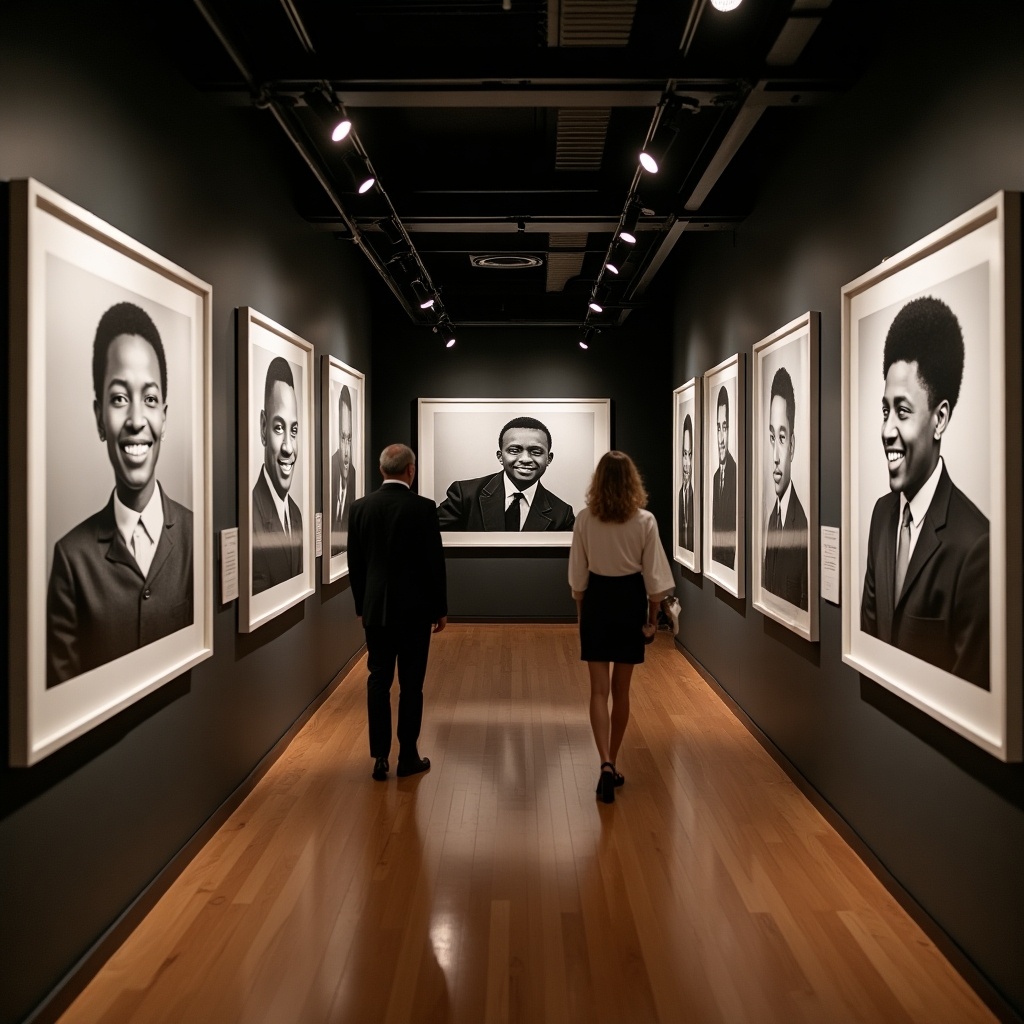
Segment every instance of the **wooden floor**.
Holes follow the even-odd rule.
[[[452,625],[433,642],[421,750],[434,764],[428,774],[373,783],[365,734],[365,658],[321,708],[282,757],[61,1019],[65,1022],[409,1022],[639,1024],[646,1022],[992,1022],[992,1016],[929,941],[661,633],[633,678],[633,717],[618,763],[628,780],[612,806],[595,801],[598,766],[586,712],[587,684],[573,626]]]

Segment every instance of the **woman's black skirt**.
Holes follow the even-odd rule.
[[[644,661],[644,639],[642,629],[647,620],[648,604],[646,590],[641,573],[618,577],[603,576],[590,572],[588,586],[583,597],[580,622],[581,660],[638,664]]]

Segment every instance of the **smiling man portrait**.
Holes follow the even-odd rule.
[[[150,315],[134,302],[118,302],[103,313],[94,336],[92,362],[95,424],[114,474],[114,488],[105,507],[75,527],[55,544],[47,604],[47,687],[51,687],[188,626],[193,622],[193,521],[191,511],[165,494],[156,477],[156,468],[167,425],[167,363],[162,339]]]
[[[298,409],[293,376],[289,362],[279,355],[271,361],[266,376],[263,407],[260,414],[260,436],[264,451],[264,463],[252,493],[252,594],[258,594],[301,573],[303,566],[303,539],[301,511],[289,494],[300,445]]]
[[[890,493],[878,499],[872,512],[861,611],[861,630],[987,690],[989,683],[989,521],[954,483],[941,455],[941,444],[959,397],[964,370],[965,348],[960,323],[951,308],[939,299],[927,296],[908,301],[894,318],[884,342],[881,440],[887,463]]]
[[[487,531],[492,532],[571,531],[575,520],[572,507],[545,488],[540,481],[554,457],[551,434],[547,427],[536,418],[521,416],[511,420],[499,430],[496,457],[502,468],[497,474],[452,483],[437,510],[441,531]]]

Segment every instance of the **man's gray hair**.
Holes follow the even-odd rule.
[[[379,464],[382,474],[389,476],[398,476],[404,473],[410,465],[415,464],[416,458],[412,449],[403,444],[391,444],[382,451]]]

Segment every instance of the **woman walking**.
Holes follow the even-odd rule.
[[[582,659],[588,663],[591,689],[590,719],[601,763],[597,794],[604,803],[614,802],[615,788],[624,784],[624,777],[616,770],[615,761],[630,716],[629,688],[634,665],[644,661],[644,645],[654,639],[661,602],[674,588],[674,579],[658,534],[655,517],[646,510],[647,494],[635,465],[627,454],[611,450],[599,460],[587,494],[587,506],[576,519],[569,559],[569,582],[578,610]]]

